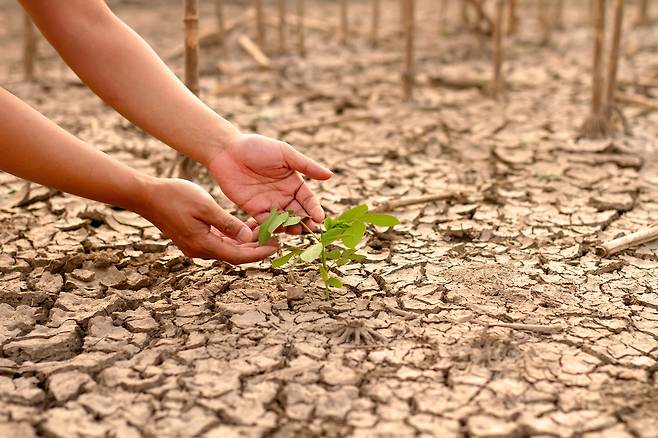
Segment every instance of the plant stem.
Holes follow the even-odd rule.
[[[326,260],[326,254],[325,247],[320,238],[318,238],[316,234],[302,221],[300,223],[312,236],[316,241],[322,245],[322,250],[320,254],[321,263],[325,273],[328,275],[329,271]],[[325,290],[326,298],[329,299],[330,297],[330,289],[327,282],[323,277],[323,281],[325,284]]]

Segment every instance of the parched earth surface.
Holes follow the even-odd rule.
[[[347,285],[327,301],[315,272],[298,267],[292,276],[264,262],[236,268],[221,262],[188,259],[155,228],[137,215],[0,175],[0,436],[95,437],[187,436],[222,437],[353,436],[357,437],[464,436],[657,437],[658,429],[658,243],[646,244],[602,260],[591,251],[596,244],[658,222],[657,114],[640,107],[621,106],[628,131],[605,141],[578,140],[578,129],[588,113],[590,44],[585,5],[567,1],[566,31],[555,31],[543,46],[532,2],[521,11],[521,32],[507,40],[507,98],[497,103],[476,87],[454,88],[456,78],[484,85],[491,72],[488,40],[459,29],[458,12],[454,7],[442,29],[433,2],[420,2],[418,85],[413,103],[402,103],[399,76],[401,56],[396,2],[385,2],[381,44],[377,50],[366,45],[367,4],[353,1],[353,35],[345,48],[335,40],[336,7],[327,2],[309,2],[308,56],[276,56],[276,29],[267,28],[272,70],[260,71],[235,42],[242,33],[254,34],[248,7],[229,2],[227,14],[236,22],[223,55],[211,35],[202,41],[202,99],[243,128],[282,138],[335,170],[335,178],[315,188],[332,215],[363,201],[370,204],[443,191],[454,193],[445,200],[404,207],[395,212],[403,223],[393,230],[371,229],[361,251],[369,260],[341,269]],[[15,2],[0,2],[0,41],[4,54],[0,74],[2,85],[89,143],[144,172],[162,175],[171,167],[173,152],[135,128],[92,95],[41,40],[36,83],[22,82],[20,66],[20,12]],[[109,3],[180,73],[182,63],[179,1]],[[625,27],[620,77],[623,92],[655,98],[658,58],[654,28],[638,28],[631,13]],[[202,35],[214,28],[212,5],[202,2]],[[341,116],[354,119],[331,126],[301,126]],[[205,185],[222,204],[235,211],[215,186]],[[293,53],[297,39],[292,28],[288,42]]]

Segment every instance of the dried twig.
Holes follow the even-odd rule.
[[[619,55],[623,16],[623,10],[624,0],[614,0],[614,22],[611,48],[608,66],[608,72],[606,80],[606,87],[603,106],[606,117],[609,121],[612,115],[615,104],[614,99],[616,86]]]
[[[607,257],[632,247],[638,246],[652,241],[658,239],[658,223],[655,223],[647,228],[607,242],[595,248],[595,253],[601,257]]]
[[[287,43],[286,44],[287,25],[286,0],[278,0],[279,22],[279,53],[283,55],[286,51]]]
[[[348,40],[349,28],[348,4],[348,0],[340,0],[340,29],[339,40],[342,44],[346,44]]]
[[[265,68],[270,68],[271,64],[270,60],[262,51],[249,37],[245,35],[241,35],[238,40],[239,45],[261,66]]]
[[[300,56],[304,57],[306,56],[305,33],[304,19],[305,13],[305,0],[297,0],[297,27],[298,45],[298,49]]]
[[[379,27],[381,11],[380,8],[380,0],[372,0],[372,10],[371,27],[370,38],[372,46],[377,46],[378,41],[379,37]]]
[[[398,208],[403,207],[420,204],[424,204],[442,200],[462,199],[466,196],[463,192],[451,191],[446,191],[444,192],[435,193],[417,197],[413,197],[387,201],[373,208],[372,211],[379,212],[383,212],[392,211]]]
[[[502,96],[504,89],[504,79],[502,74],[503,52],[503,38],[504,32],[503,28],[504,20],[505,0],[497,0],[496,7],[496,20],[493,32],[492,42],[493,48],[493,72],[492,89],[491,89],[493,97],[497,99]]]
[[[37,46],[37,42],[35,28],[29,15],[24,11],[23,32],[23,67],[24,79],[30,81],[34,79],[34,70]]]
[[[223,53],[225,51],[226,41],[226,33],[224,13],[224,0],[215,0],[215,13],[217,25],[217,30],[219,41],[220,47]]]
[[[637,24],[643,26],[650,24],[649,13],[649,0],[640,0],[638,3],[638,11]]]
[[[415,28],[415,0],[404,0],[404,13],[405,57],[404,71],[402,77],[404,99],[408,101],[412,99],[413,95],[413,88],[415,80],[414,38]]]
[[[266,31],[265,27],[263,5],[263,0],[255,0],[254,5],[256,12],[257,42],[259,46],[264,48],[265,46]]]
[[[515,330],[529,331],[537,333],[548,334],[552,334],[559,333],[565,330],[564,326],[558,324],[550,325],[529,324],[519,323],[504,323],[487,323],[486,326],[489,327],[498,327],[507,328]]]
[[[640,106],[647,110],[654,111],[658,110],[658,102],[652,99],[639,95],[634,95],[623,93],[616,92],[615,95],[615,101],[618,103]]]
[[[377,118],[371,114],[363,114],[361,115],[352,115],[332,117],[326,119],[307,122],[306,121],[292,124],[279,128],[279,131],[281,135],[294,131],[314,130],[323,127],[340,125],[346,123],[357,121],[371,120]]]

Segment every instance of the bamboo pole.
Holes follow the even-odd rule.
[[[297,16],[298,20],[297,23],[298,45],[298,49],[300,56],[304,57],[306,56],[305,33],[304,18],[305,20],[305,0],[297,0]]]
[[[405,33],[405,61],[403,77],[403,91],[404,99],[409,102],[413,97],[413,90],[415,79],[415,59],[414,54],[415,14],[415,0],[403,0],[404,8],[404,15],[403,17]]]
[[[504,54],[503,39],[504,30],[503,28],[504,24],[505,0],[497,0],[496,4],[495,21],[492,37],[493,53],[493,65],[492,96],[497,99],[501,97],[504,91],[504,80],[502,72],[502,67]]]
[[[35,77],[34,68],[35,70],[35,62],[37,47],[37,42],[35,28],[30,16],[24,11],[23,30],[23,67],[24,79],[27,81],[32,81]]]
[[[581,129],[583,135],[590,138],[599,138],[608,134],[608,125],[603,104],[603,51],[605,31],[606,0],[592,0],[594,17],[593,22],[594,37],[593,52],[592,81],[592,89],[590,115],[583,125]]]
[[[287,23],[286,0],[278,0],[279,22],[279,50],[280,54],[284,54],[286,52],[287,48],[286,33],[287,35]]]
[[[507,24],[506,33],[509,35],[515,34],[517,32],[518,28],[517,4],[517,0],[509,0],[508,4],[507,13]]]
[[[648,25],[650,21],[649,18],[649,0],[640,0],[638,4],[638,10],[637,25]]]
[[[615,92],[617,84],[617,75],[623,20],[623,14],[624,0],[614,0],[613,13],[613,31],[612,40],[608,64],[606,87],[603,104],[606,117],[609,123],[615,104]]]
[[[184,13],[185,36],[185,49],[184,53],[185,75],[184,81],[186,86],[195,94],[199,95],[199,78],[198,55],[198,31],[199,27],[198,18],[198,0],[184,0],[185,14]]]
[[[263,4],[263,0],[254,0],[254,7],[256,11],[256,26],[257,30],[256,39],[258,46],[262,49],[266,48],[265,47],[266,31],[264,17]]]
[[[377,46],[379,37],[379,31],[381,11],[381,7],[380,0],[371,0],[372,12],[371,25],[371,29],[370,36],[371,44],[375,47]]]
[[[653,224],[647,228],[634,232],[622,237],[606,242],[595,248],[595,253],[601,257],[607,257],[613,255],[626,249],[644,244],[652,241],[658,239],[658,224]]]
[[[340,0],[340,31],[339,40],[342,44],[346,44],[348,42],[349,24],[348,4],[348,0]]]
[[[225,18],[224,11],[224,0],[215,0],[215,13],[217,24],[217,30],[220,48],[224,53],[226,46],[225,40],[226,36]]]

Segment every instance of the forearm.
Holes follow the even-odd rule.
[[[107,103],[135,124],[178,151],[206,165],[216,151],[239,134],[236,128],[218,115],[192,94],[165,65],[143,39],[117,18],[101,0],[71,0],[64,2],[44,2],[40,0],[21,0],[23,4],[46,37],[71,67],[86,84]],[[162,24],[169,29],[170,24]]]
[[[149,185],[152,179],[113,159],[109,156],[91,147],[59,127],[4,89],[0,89],[0,169],[26,179],[76,195],[136,211],[141,209]]]

